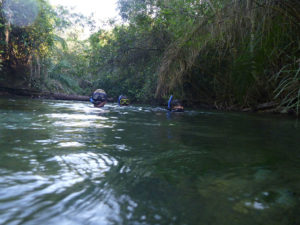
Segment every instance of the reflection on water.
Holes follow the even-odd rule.
[[[89,103],[22,99],[0,99],[0,224],[219,224],[226,225],[256,224],[289,225],[300,224],[299,208],[300,192],[300,131],[294,119],[277,116],[195,111],[188,111],[184,113],[170,114],[165,109],[140,106],[119,107],[115,104],[108,104],[103,109],[93,108]]]

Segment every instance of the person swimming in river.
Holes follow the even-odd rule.
[[[105,91],[101,89],[96,89],[98,90],[95,90],[90,98],[90,102],[94,104],[94,107],[102,107],[106,104],[107,100],[107,96]]]
[[[118,99],[118,102],[119,106],[128,106],[130,103],[129,98],[128,100],[127,96],[123,95],[120,95]]]
[[[173,95],[171,95],[168,102],[168,110],[172,112],[184,112],[184,108],[181,102],[180,101],[175,99],[173,101]]]

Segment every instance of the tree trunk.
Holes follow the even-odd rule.
[[[30,74],[29,81],[30,81],[28,85],[30,88],[31,86],[31,80],[33,76],[33,69],[34,65],[33,60],[33,55],[32,54],[29,56],[28,63],[30,67]]]
[[[36,59],[37,67],[36,76],[38,79],[39,81],[41,77],[41,70],[40,57],[38,53],[36,55]]]
[[[251,59],[251,74],[254,79],[257,80],[256,71],[255,63],[254,59],[255,35],[254,36],[255,30],[255,13],[253,7],[253,0],[247,0],[247,9],[249,13],[250,27],[251,25],[250,32],[250,44],[249,48]]]
[[[2,91],[2,93],[7,95],[7,94],[11,95],[20,96],[24,96],[34,98],[50,99],[61,100],[65,100],[84,101],[89,101],[90,96],[75,95],[71,95],[58,93],[42,92],[36,90],[18,89],[4,87],[0,87],[0,95]]]
[[[50,93],[52,94],[48,95],[51,99],[52,96],[53,99],[60,100],[68,100],[83,101],[89,101],[89,96],[73,95],[62,94],[58,93]]]
[[[5,36],[6,50],[5,48],[6,53],[5,51],[6,56],[6,60],[9,61],[10,57],[10,47],[9,43],[10,37],[10,28],[11,26],[9,21],[5,26]]]
[[[10,55],[10,44],[9,46],[10,37],[11,23],[10,23],[12,15],[12,13],[10,9],[7,9],[6,13],[6,17],[7,23],[5,25],[5,32],[4,30],[5,35],[6,51],[6,57],[7,57],[6,59],[9,63]]]

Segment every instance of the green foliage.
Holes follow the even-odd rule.
[[[82,94],[86,94],[90,93],[90,89],[87,93],[80,87],[80,82],[83,80],[89,79],[89,75],[88,68],[89,64],[88,59],[88,46],[86,41],[81,41],[76,37],[71,37],[66,40],[60,37],[55,38],[56,41],[52,51],[51,57],[49,57],[49,64],[47,70],[49,75],[48,79],[56,81],[53,83],[59,83],[61,88],[60,92],[65,92],[75,94],[75,93]],[[48,88],[52,85],[48,85],[47,88]],[[50,90],[54,90],[51,87]]]
[[[82,27],[86,25],[93,27],[93,21],[79,14],[75,14],[59,6],[56,11],[57,16],[55,18],[56,27],[55,28],[54,43],[51,49],[51,53],[47,58],[49,62],[47,66],[47,71],[48,77],[45,86],[48,90],[59,92],[63,92],[75,94],[90,94],[92,90],[89,80],[91,80],[91,75],[89,67],[90,61],[90,47],[88,41],[80,39],[80,31],[77,27]]]
[[[4,75],[13,83],[20,83],[22,88],[34,85],[30,82],[32,81],[42,80],[43,62],[45,58],[49,55],[53,44],[53,38],[54,24],[51,18],[56,17],[54,12],[46,0],[31,0],[27,1],[23,0],[5,0],[1,5],[0,23],[5,25],[0,27],[0,34],[2,42],[0,42],[0,47],[2,51],[2,55]]]
[[[136,101],[143,102],[151,100],[154,98],[156,78],[156,73],[157,65],[162,54],[163,46],[164,43],[158,41],[157,38],[161,37],[162,33],[158,32],[157,28],[151,25],[145,30],[133,25],[125,26],[117,26],[110,32],[101,31],[91,36],[90,41],[92,47],[91,54],[91,61],[90,66],[91,72],[96,79],[95,86],[94,88],[104,88],[109,95],[116,98],[119,94],[124,94],[131,98],[131,100]]]
[[[284,79],[282,75],[278,79],[272,79],[272,75],[277,73],[281,67],[294,62],[294,58],[299,58],[299,23],[295,23],[299,17],[289,8],[292,3],[294,8],[300,8],[299,3],[292,0],[279,3],[266,1],[254,2],[249,0],[244,2],[232,1],[215,1],[211,4],[198,2],[198,7],[194,7],[194,15],[199,18],[193,22],[182,22],[190,30],[175,36],[174,40],[165,53],[159,72],[159,80],[156,96],[164,96],[181,88],[181,96],[191,97],[191,93],[198,93],[197,100],[194,95],[193,100],[203,101],[203,97],[207,98],[203,92],[208,92],[211,100],[218,108],[226,108],[236,105],[243,107],[253,106],[267,101],[271,101],[276,97],[273,93],[276,88]],[[173,26],[174,30],[180,31],[176,25],[180,24],[177,19]],[[294,109],[297,105],[283,103]],[[295,99],[288,97],[291,102],[295,103]],[[196,82],[198,86],[191,85]],[[172,4],[175,9],[177,4]],[[180,18],[176,13],[173,14]]]
[[[254,1],[216,0],[212,1],[184,0],[165,1],[159,0],[118,0],[118,8],[125,23],[122,25],[109,22],[113,28],[109,31],[100,29],[84,41],[80,40],[78,27],[90,26],[94,27],[93,20],[73,13],[62,7],[55,10],[50,6],[47,0],[12,0],[11,2],[24,8],[30,8],[26,14],[17,7],[15,11],[11,5],[6,6],[5,12],[0,15],[0,45],[2,52],[3,67],[5,71],[20,66],[28,74],[25,80],[36,84],[30,86],[61,92],[89,94],[96,88],[104,88],[109,96],[117,98],[121,93],[129,96],[132,101],[148,102],[167,98],[171,93],[188,103],[204,103],[214,105],[218,108],[245,107],[254,107],[260,103],[275,101],[287,111],[294,111],[299,115],[299,54],[300,50],[299,41],[300,33],[299,18],[300,4],[297,0],[277,1],[262,0]],[[17,22],[30,17],[35,17],[34,22],[29,25],[16,26]],[[14,19],[8,20],[5,16],[10,17],[13,13],[17,15]],[[32,7],[34,2],[38,3],[37,7]]]
[[[0,23],[5,25],[0,27],[0,32],[1,40],[5,40],[0,45],[3,52],[2,56],[5,73],[12,81],[12,83],[17,83],[20,79],[22,88],[27,87],[38,89],[43,89],[55,86],[50,84],[56,84],[61,92],[67,91],[71,93],[82,92],[78,83],[81,78],[86,75],[88,61],[86,55],[86,45],[79,41],[76,33],[72,33],[68,36],[62,37],[60,35],[72,26],[83,25],[91,25],[92,21],[87,21],[87,19],[81,15],[72,13],[61,7],[54,10],[47,0],[5,0],[1,8],[3,13],[0,16]]]

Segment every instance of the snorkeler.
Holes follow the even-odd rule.
[[[94,107],[102,107],[106,104],[107,100],[107,96],[105,91],[101,89],[96,89],[98,90],[95,90],[93,94],[90,98],[90,102],[94,104]]]
[[[128,100],[127,96],[123,95],[120,95],[118,99],[118,102],[119,106],[128,106],[130,103],[129,98]]]
[[[168,110],[172,112],[184,112],[184,108],[182,104],[179,100],[173,100],[173,95],[171,95],[168,102]]]

